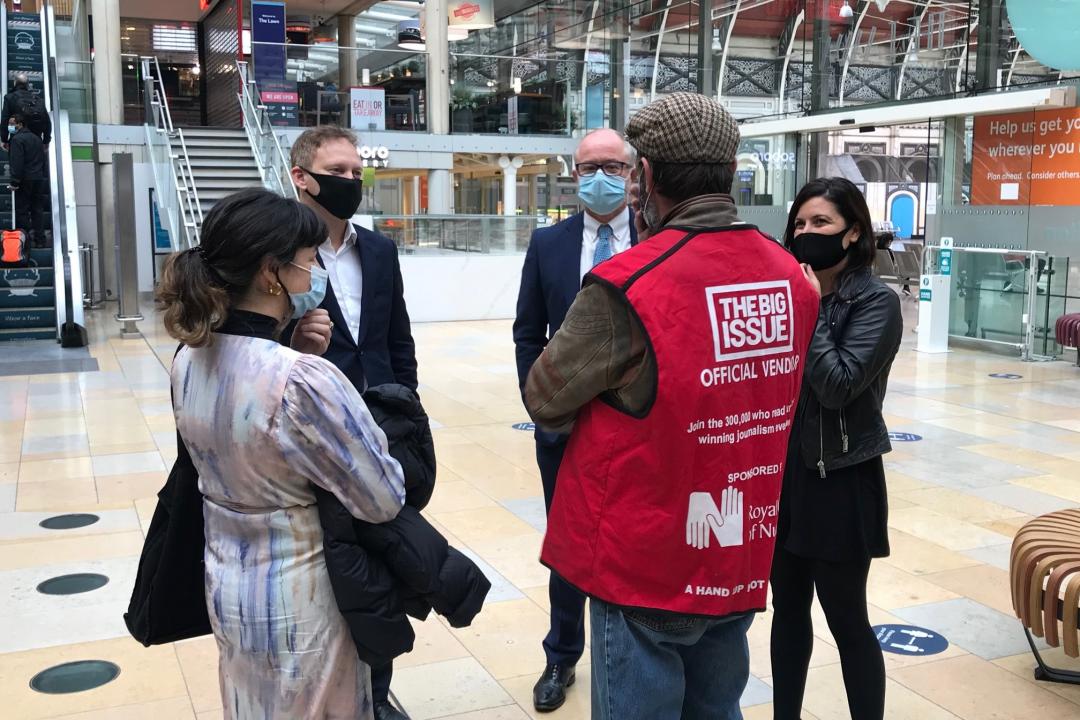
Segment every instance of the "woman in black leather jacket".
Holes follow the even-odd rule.
[[[903,334],[899,296],[871,274],[876,249],[869,209],[859,189],[843,178],[812,180],[799,192],[791,209],[784,240],[822,296],[819,320],[806,355],[802,392],[792,432],[779,509],[778,538],[771,579],[774,611],[771,649],[774,679],[774,719],[799,719],[813,643],[811,608],[815,588],[840,654],[850,713],[853,720],[880,720],[884,712],[885,672],[881,651],[867,615],[866,587],[871,558],[888,556],[887,497],[882,455],[891,449],[881,410],[889,373]]]

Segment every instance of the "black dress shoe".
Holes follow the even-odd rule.
[[[374,716],[375,720],[408,720],[408,716],[403,713],[396,708],[389,702],[376,702],[374,705]]]
[[[563,705],[566,699],[566,689],[575,683],[575,666],[548,665],[543,674],[534,686],[533,693],[534,707],[539,712],[548,712],[556,710]]]

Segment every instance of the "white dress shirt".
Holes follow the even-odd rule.
[[[580,265],[580,273],[582,280],[593,267],[593,262],[601,223],[589,213],[585,211],[581,260]],[[611,227],[613,235],[610,241],[613,256],[630,248],[631,244],[630,223],[630,208],[626,209],[606,224]]]
[[[363,280],[360,254],[356,245],[357,237],[356,231],[352,223],[348,223],[344,241],[336,251],[329,237],[319,248],[319,255],[329,276],[329,282],[348,325],[350,333],[355,342],[359,343],[359,334]]]

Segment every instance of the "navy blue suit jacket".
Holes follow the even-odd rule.
[[[323,357],[339,368],[361,393],[366,385],[370,387],[388,383],[402,384],[415,391],[418,387],[414,339],[411,334],[411,325],[403,295],[403,284],[396,245],[391,239],[356,225],[356,251],[359,252],[363,279],[359,341],[354,341],[347,322],[330,283],[321,307],[328,311],[333,325],[330,345]],[[286,333],[291,337],[292,326]]]
[[[551,227],[539,228],[533,232],[524,262],[513,330],[519,385],[523,391],[529,371],[550,339],[559,329],[581,286],[581,257],[584,227],[584,214],[579,213]],[[550,443],[565,440],[564,436],[544,432],[537,429],[537,441]],[[630,227],[631,243],[636,244],[637,234],[631,217]]]

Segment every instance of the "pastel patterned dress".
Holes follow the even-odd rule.
[[[360,661],[343,618],[337,608],[324,561],[323,538],[311,485],[316,484],[335,494],[356,518],[381,523],[394,518],[405,500],[400,466],[387,452],[387,441],[352,385],[336,367],[321,358],[297,353],[271,339],[273,320],[245,313],[242,328],[261,327],[263,337],[216,333],[212,346],[182,349],[174,360],[171,374],[177,425],[200,476],[200,489],[204,496],[206,595],[210,619],[220,652],[219,674],[225,717],[246,720],[349,720],[372,717],[369,668]]]

